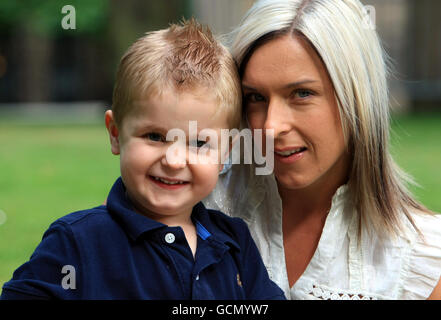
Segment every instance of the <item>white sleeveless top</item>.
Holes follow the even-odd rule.
[[[328,215],[316,250],[307,268],[291,289],[287,274],[284,251],[282,228],[282,205],[274,176],[256,176],[252,165],[234,165],[220,175],[218,184],[213,192],[203,201],[207,207],[219,210],[231,216],[239,217],[245,220],[261,253],[271,279],[279,285],[288,299],[368,299],[425,299],[430,295],[441,277],[441,215],[413,215],[416,224],[425,237],[423,241],[409,226],[406,236],[395,240],[381,241],[375,236],[369,237],[364,233],[358,246],[358,213],[347,205],[347,189],[345,185],[339,188],[333,198],[331,209]]]

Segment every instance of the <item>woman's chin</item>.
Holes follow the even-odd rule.
[[[302,179],[297,177],[291,177],[281,176],[281,178],[279,178],[276,174],[276,178],[279,189],[281,188],[287,190],[300,190],[306,188],[313,183],[310,182],[312,181],[307,181],[306,179]]]

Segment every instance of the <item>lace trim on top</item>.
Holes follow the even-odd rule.
[[[343,291],[339,291],[329,288],[322,286],[316,285],[314,284],[308,293],[310,295],[322,300],[378,300],[377,297],[365,294],[357,293],[352,293]]]

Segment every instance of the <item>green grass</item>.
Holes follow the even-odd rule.
[[[419,186],[410,188],[418,200],[430,209],[441,214],[441,113],[434,113],[432,114],[419,114],[411,116],[403,116],[394,118],[392,122],[391,142],[392,146],[391,150],[395,160],[405,171],[411,175]]]
[[[0,163],[0,208],[6,215],[7,220],[0,228],[0,284],[10,279],[14,270],[28,259],[51,222],[67,213],[96,206],[103,203],[114,181],[119,175],[119,158],[111,154],[107,136],[104,126],[93,125],[67,126],[43,126],[13,125],[0,123],[1,152]]]
[[[44,232],[54,220],[70,212],[100,205],[106,198],[111,186],[119,173],[119,159],[111,154],[107,136],[104,126],[100,124],[66,125],[34,125],[15,121],[7,124],[3,119],[0,123],[0,210],[6,214],[6,222],[0,225],[0,286],[11,278],[13,271],[28,259],[40,241]],[[393,123],[393,153],[398,163],[409,172],[423,188],[413,188],[418,199],[434,211],[441,212],[441,175],[439,167],[441,163],[441,114],[411,117],[398,117]]]

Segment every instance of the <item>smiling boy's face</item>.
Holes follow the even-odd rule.
[[[178,93],[172,90],[166,90],[160,95],[152,95],[141,101],[137,101],[134,110],[125,115],[120,128],[116,127],[111,110],[106,112],[106,125],[110,135],[113,154],[120,154],[120,166],[122,179],[126,187],[128,195],[139,213],[146,215],[158,221],[171,218],[189,217],[194,205],[205,197],[212,191],[216,184],[219,172],[222,168],[221,160],[220,141],[216,144],[220,147],[215,149],[215,142],[207,153],[217,152],[219,156],[219,161],[204,163],[189,163],[189,157],[193,151],[188,149],[188,143],[184,147],[186,151],[179,164],[167,161],[167,149],[172,145],[174,141],[166,141],[167,132],[172,129],[179,129],[185,132],[188,142],[189,132],[189,121],[197,121],[198,132],[206,128],[214,129],[220,138],[221,129],[229,128],[225,117],[220,111],[217,115],[218,102],[207,88]],[[204,143],[199,140],[199,146]]]

